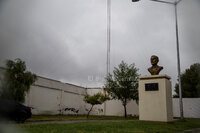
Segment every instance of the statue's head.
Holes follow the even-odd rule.
[[[154,55],[152,55],[150,60],[152,65],[154,66],[158,64],[157,63],[159,62],[159,60],[158,56]]]

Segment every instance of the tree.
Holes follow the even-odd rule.
[[[198,63],[191,65],[189,69],[186,69],[184,73],[181,74],[181,79],[182,93],[182,97],[185,98],[195,98],[200,97],[200,64]],[[177,83],[175,86],[175,93],[177,93],[173,96],[175,97],[179,97],[179,86]]]
[[[88,118],[91,111],[94,105],[96,105],[101,104],[110,99],[108,96],[101,93],[96,93],[98,94],[95,94],[92,96],[88,94],[85,95],[84,100],[85,102],[92,105],[89,111],[88,110],[87,118]]]
[[[119,64],[118,68],[115,67],[113,72],[114,76],[111,75],[107,76],[106,80],[105,89],[110,96],[114,99],[122,100],[121,101],[124,108],[124,116],[127,117],[127,113],[126,108],[127,103],[131,100],[136,100],[137,103],[138,99],[138,79],[139,77],[138,70],[135,66],[134,64],[128,65],[123,61]]]
[[[36,80],[36,75],[28,71],[26,71],[26,66],[25,62],[20,59],[15,59],[14,61],[10,60],[7,60],[6,63],[6,70],[3,81],[2,82],[2,89],[0,97],[3,99],[15,100],[16,101],[20,102],[24,102],[25,98],[25,93],[30,89],[30,85],[32,85]]]

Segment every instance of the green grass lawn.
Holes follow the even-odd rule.
[[[198,119],[186,119],[186,122],[182,122],[176,121],[172,124],[163,123],[155,122],[147,122],[136,120],[131,120],[125,121],[127,120],[115,122],[84,122],[80,123],[62,124],[39,124],[19,125],[20,127],[21,128],[30,133],[170,133],[179,132],[187,129],[200,128],[200,120]]]
[[[86,117],[86,115],[33,115],[32,118],[31,118],[26,121],[30,122],[43,121],[63,121],[78,120],[134,120],[139,118],[136,117],[128,117],[125,119],[124,117],[118,116],[89,116],[89,118]]]

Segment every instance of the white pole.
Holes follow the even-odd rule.
[[[181,79],[181,73],[180,64],[180,60],[179,45],[179,39],[178,30],[178,26],[177,11],[177,3],[174,4],[175,8],[175,13],[176,27],[176,37],[177,51],[177,61],[178,75],[179,89],[179,98],[180,112],[180,120],[183,121],[184,121],[183,106],[182,98],[182,94]]]
[[[111,37],[111,0],[107,0],[107,71],[106,75],[107,77],[110,73],[110,51]],[[104,102],[104,115],[106,115],[106,102]],[[105,94],[106,94],[105,90],[104,93]]]
[[[110,50],[111,36],[111,0],[107,0],[107,77],[109,75],[110,71]]]

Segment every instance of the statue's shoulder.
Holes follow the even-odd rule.
[[[149,67],[148,69],[149,71],[152,70],[152,67]]]
[[[163,68],[163,66],[159,66],[159,69],[162,70]]]

